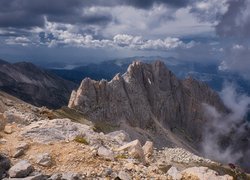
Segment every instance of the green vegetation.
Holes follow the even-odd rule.
[[[124,154],[119,154],[114,158],[119,159],[127,159],[128,157],[128,155]]]
[[[94,131],[96,132],[100,132],[107,133],[115,131],[119,128],[119,125],[115,125],[107,122],[99,121],[97,122],[95,122],[93,128]]]
[[[89,145],[89,143],[83,136],[79,135],[75,137],[74,141],[82,144]]]

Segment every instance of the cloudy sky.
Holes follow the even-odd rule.
[[[114,58],[136,56],[142,55],[147,56],[173,56],[184,60],[206,62],[219,61],[221,69],[229,69],[244,73],[248,73],[250,68],[250,47],[249,43],[250,31],[250,0],[10,0],[0,0],[0,58],[15,61],[23,60],[37,62],[66,62],[70,63],[75,62],[99,61]]]

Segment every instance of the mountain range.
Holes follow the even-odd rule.
[[[218,72],[213,64],[205,66],[196,64],[182,63],[177,61],[173,58],[169,58],[162,61],[152,61],[150,57],[140,61],[133,61],[129,57],[126,61],[122,60],[117,60],[105,62],[98,64],[90,64],[86,66],[75,68],[71,70],[48,70],[40,68],[30,63],[22,62],[12,64],[2,60],[0,62],[0,90],[4,91],[22,100],[37,106],[46,106],[50,108],[57,109],[67,105],[71,109],[63,108],[61,113],[65,114],[75,112],[80,113],[81,118],[74,115],[66,116],[76,121],[82,122],[82,118],[87,119],[95,124],[95,129],[107,133],[113,130],[125,130],[134,139],[138,139],[142,142],[150,140],[154,143],[156,147],[181,147],[188,150],[193,153],[206,156],[203,151],[204,133],[212,127],[210,123],[212,117],[207,112],[207,107],[213,108],[226,118],[229,116],[232,110],[225,106],[216,92],[210,88],[205,82],[217,83],[213,78],[218,79],[222,81],[226,78],[224,74]],[[216,152],[221,151],[226,153],[229,147],[231,152],[235,154],[238,158],[233,158],[233,162],[240,164],[243,168],[249,166],[249,162],[245,161],[249,156],[247,151],[249,148],[249,128],[247,124],[242,121],[230,123],[233,125],[223,134],[218,134],[214,143],[218,145]],[[95,80],[83,77],[88,76],[95,76]],[[241,129],[240,133],[235,129],[236,127]],[[237,76],[230,75],[231,77],[235,80]],[[196,79],[203,78],[203,82]],[[238,156],[239,152],[245,156]],[[76,90],[78,82],[80,87]],[[70,72],[75,72],[74,77]],[[193,74],[196,78],[189,77]],[[79,84],[80,78],[84,79]],[[176,77],[174,71],[178,72]]]
[[[25,101],[38,106],[46,106],[50,108],[58,108],[62,106],[67,104],[71,92],[76,86],[76,84],[70,81],[62,79],[62,78],[56,75],[27,62],[21,62],[12,64],[2,60],[0,60],[0,90],[4,91]]]
[[[125,73],[129,65],[136,59],[148,63],[150,63],[156,60],[159,60],[165,63],[167,66],[178,78],[183,79],[191,76],[196,79],[204,82],[208,84],[212,88],[217,91],[221,91],[225,82],[233,83],[237,85],[240,92],[250,95],[250,81],[244,78],[238,74],[230,71],[224,71],[220,70],[218,62],[212,61],[209,63],[204,63],[181,60],[173,57],[165,57],[155,56],[149,57],[137,56],[139,57],[134,57],[104,61],[99,63],[91,63],[83,65],[72,66],[72,69],[54,68],[47,68],[49,71],[54,73],[63,78],[74,82],[78,84],[86,77],[89,77],[95,80],[99,80],[103,79],[110,80],[118,73]]]

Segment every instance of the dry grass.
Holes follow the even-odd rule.
[[[85,124],[91,126],[93,126],[93,123],[85,118],[83,113],[82,113],[79,111],[72,109],[69,108],[65,106],[60,109],[53,111],[53,114],[58,118],[66,118],[70,119],[74,122],[79,122],[77,123]]]
[[[105,122],[97,121],[99,122],[95,122],[93,128],[94,131],[97,132],[109,133],[114,131],[118,130],[119,126],[117,125],[106,122]]]

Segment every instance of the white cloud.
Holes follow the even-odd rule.
[[[23,37],[12,37],[5,40],[6,44],[11,45],[17,45],[26,46],[30,44],[31,42],[27,37],[21,36]]]
[[[132,7],[123,6],[117,7],[112,8],[112,16],[116,18],[116,23],[112,23],[108,24],[102,32],[108,36],[113,36],[120,33],[127,34],[137,35],[142,36],[148,38],[159,38],[169,36],[181,37],[196,34],[211,33],[214,31],[213,24],[209,22],[202,22],[197,19],[191,11],[191,7],[176,9],[170,8],[166,6],[160,5],[155,5],[150,9],[145,10],[141,9],[136,9]]]
[[[46,21],[45,29],[37,28],[33,30],[33,34],[36,38],[32,37],[31,36],[29,40],[27,37],[20,37],[8,39],[7,38],[6,43],[11,44],[18,44],[24,46],[29,45],[27,44],[45,45],[49,47],[62,46],[74,47],[95,48],[110,48],[125,49],[123,48],[134,50],[145,50],[166,51],[178,48],[185,48],[185,49],[193,47],[195,44],[193,41],[185,43],[178,38],[171,37],[167,37],[163,39],[158,38],[156,39],[147,39],[140,36],[135,36],[127,34],[115,34],[112,38],[108,39],[109,38],[104,38],[98,39],[89,34],[81,33],[77,27],[70,24],[66,24],[54,23]],[[39,33],[45,33],[43,38],[47,41],[41,41],[41,39],[37,38]]]
[[[225,114],[220,113],[213,107],[206,104],[204,106],[205,114],[209,120],[204,127],[203,136],[202,149],[205,156],[211,159],[226,163],[246,164],[244,165],[249,168],[249,164],[248,157],[250,156],[250,152],[247,147],[248,147],[248,143],[243,141],[238,141],[244,137],[248,134],[248,130],[249,124],[243,119],[249,111],[250,99],[247,95],[243,94],[239,94],[236,90],[235,85],[231,84],[225,84],[221,93],[220,92],[221,98],[226,107],[231,111]],[[227,140],[231,140],[226,144],[221,142]],[[242,148],[242,143],[246,143],[244,146],[247,148]]]
[[[209,21],[218,23],[217,22],[219,17],[226,13],[228,9],[228,3],[227,5],[228,0],[204,0],[202,1],[197,1],[193,6],[191,9],[192,12],[197,15],[198,18],[203,21]]]
[[[244,46],[239,44],[235,44],[234,46],[233,44],[232,50],[243,50],[244,48]]]
[[[124,34],[118,34],[113,37],[113,42],[119,46],[126,46],[141,45],[143,44],[143,40],[141,36],[135,36]]]

